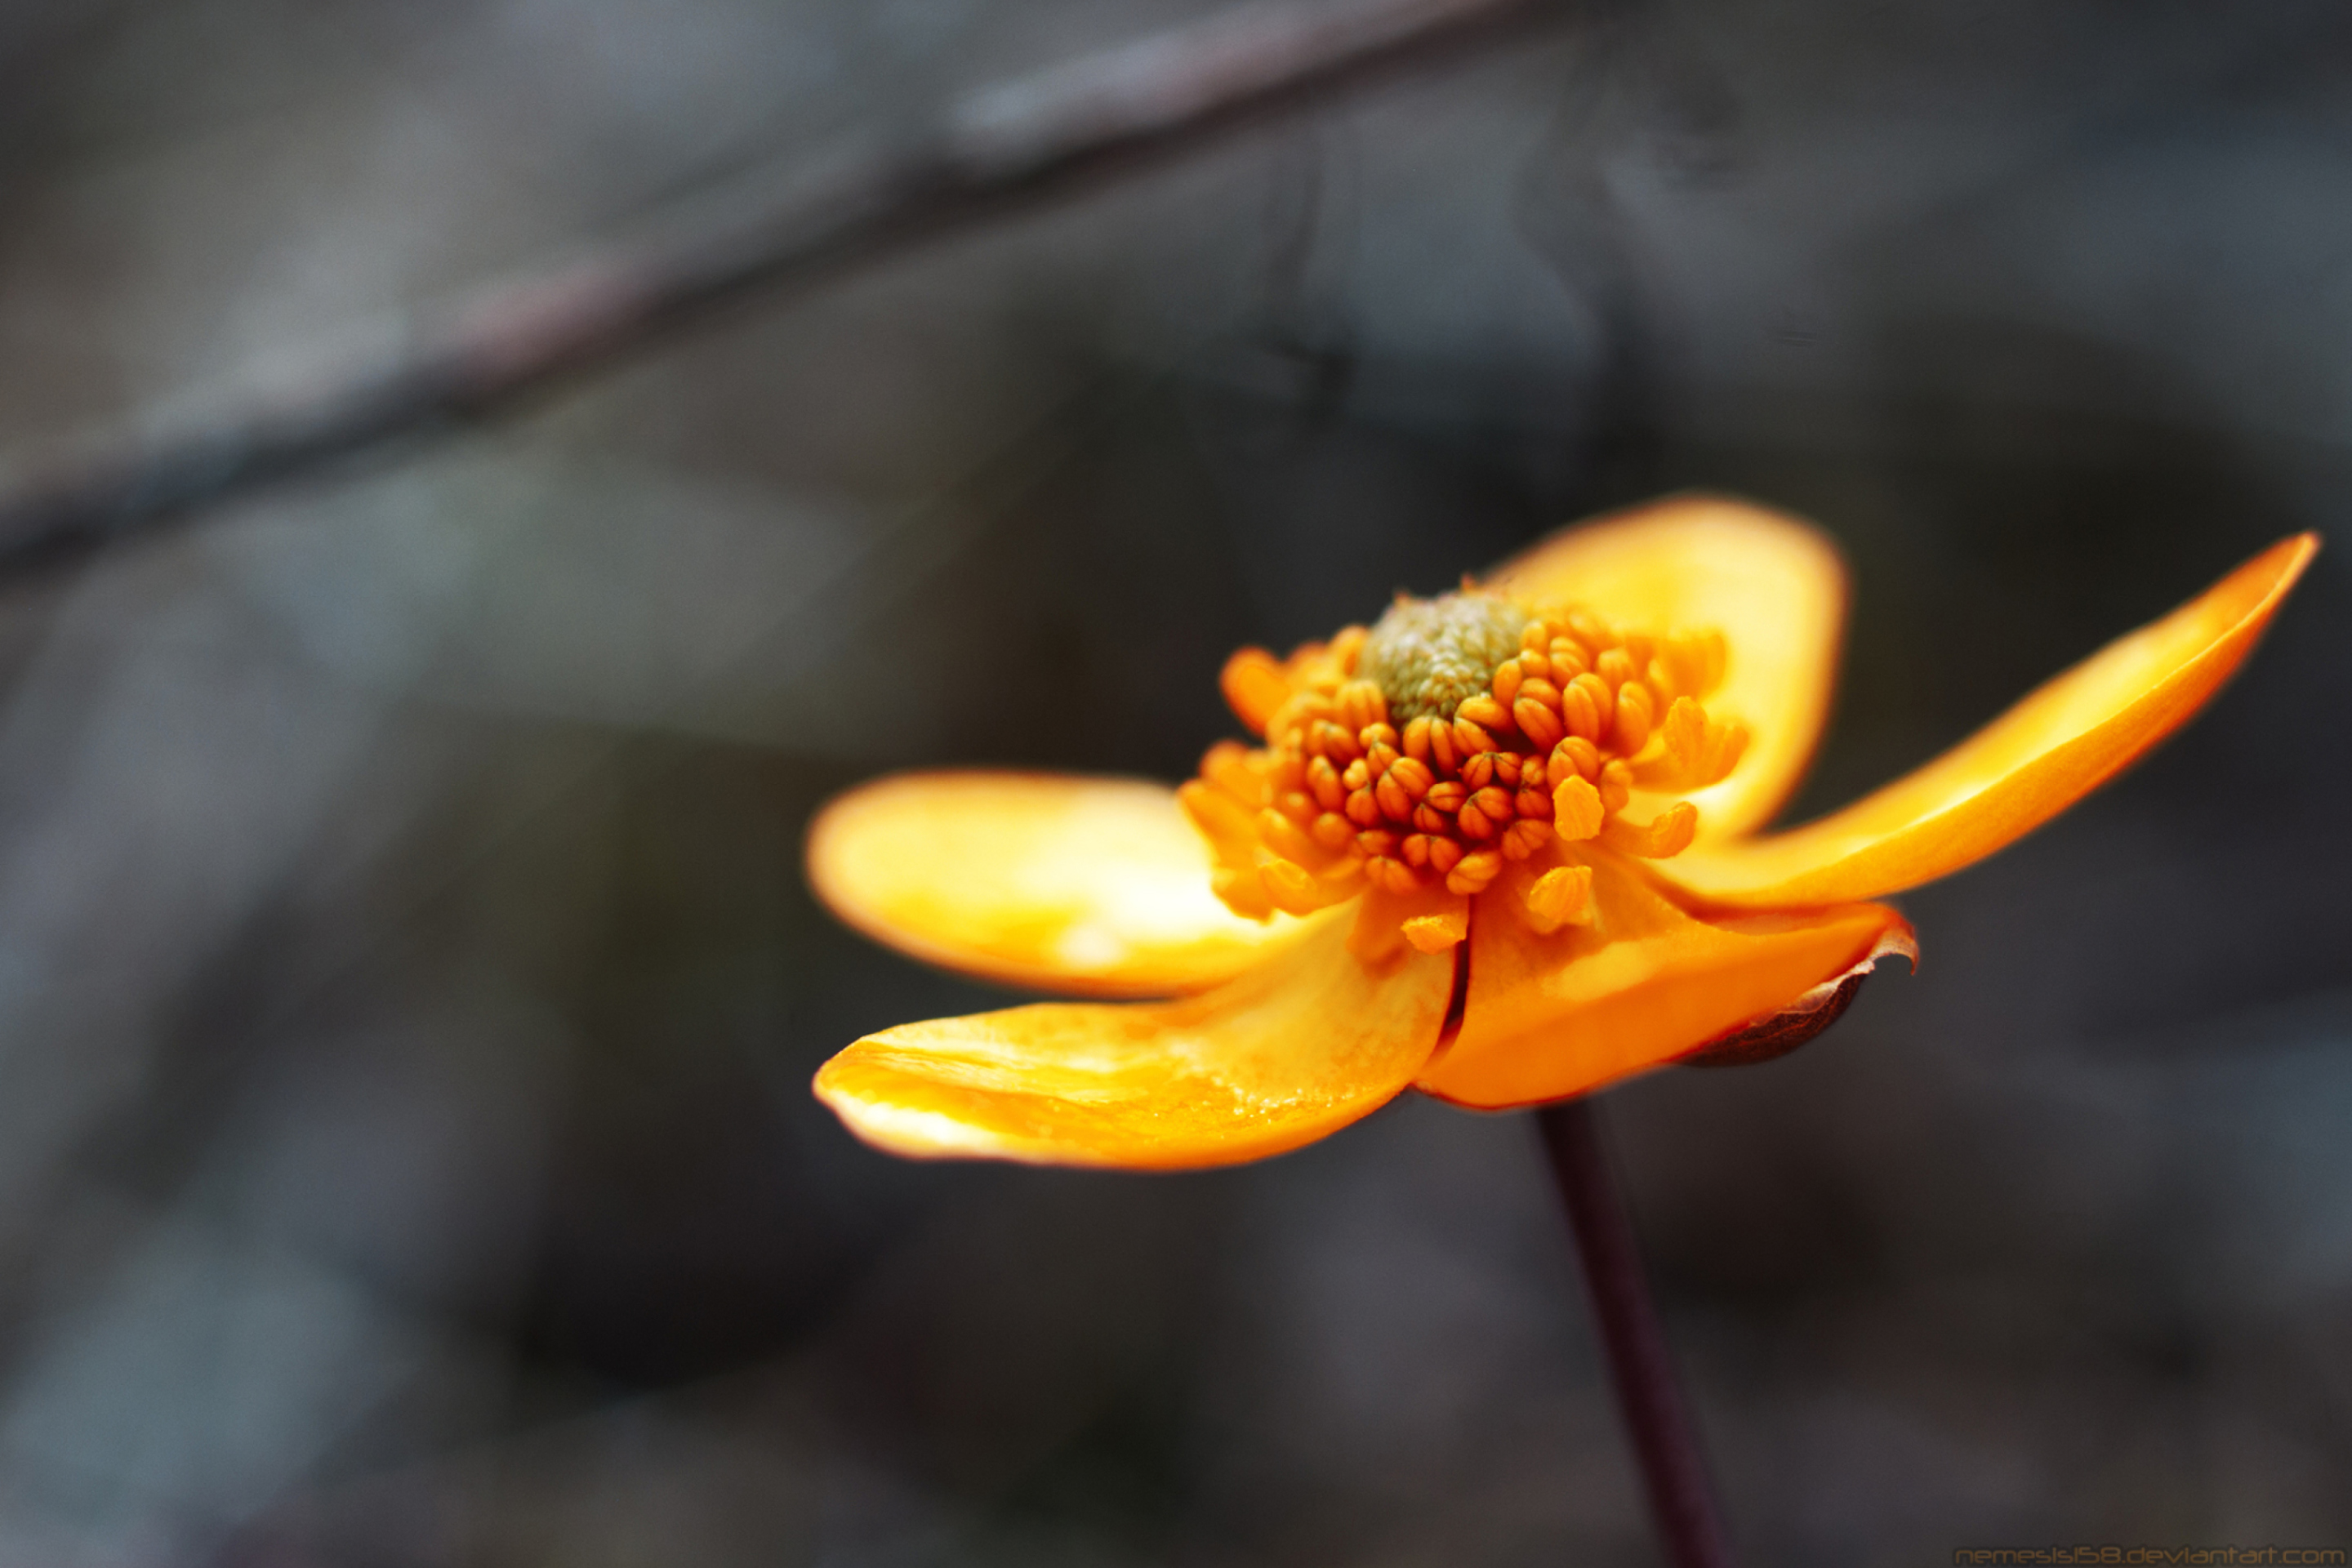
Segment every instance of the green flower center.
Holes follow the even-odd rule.
[[[1427,600],[1400,599],[1372,626],[1358,658],[1357,676],[1378,685],[1389,705],[1392,722],[1399,726],[1423,716],[1450,721],[1462,701],[1487,691],[1497,666],[1520,654],[1522,635],[1531,617],[1528,610],[1496,595],[1465,591]]]

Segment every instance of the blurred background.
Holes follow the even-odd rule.
[[[1739,1540],[1755,1564],[1932,1564],[1958,1548],[2074,1542],[2352,1545],[2352,12],[2324,0],[2220,7],[2036,0],[1595,0],[1562,26],[1252,132],[1097,195],[721,317],[502,422],[347,464],[77,568],[0,581],[0,1562],[8,1564],[1644,1564],[1656,1561],[1529,1123],[1413,1100],[1270,1164],[1168,1180],[891,1162],[856,1144],[806,1093],[818,1062],[866,1029],[1004,999],[882,952],[829,922],[799,879],[803,826],[830,792],[908,763],[1011,763],[1180,777],[1223,733],[1215,670],[1241,642],[1286,647],[1492,563],[1560,521],[1685,486],[1724,488],[1817,518],[1850,552],[1858,584],[1841,708],[1800,816],[1927,759],[2037,681],[2294,529],[2334,539],[2258,657],[2206,718],[2129,777],[1995,861],[1908,898],[1925,966],[1881,976],[1830,1036],[1769,1067],[1654,1075],[1608,1098],[1629,1185]],[[204,408],[400,310],[591,246],[732,178],[900,121],[946,95],[1213,12],[1189,0],[6,0],[0,4],[0,460]]]

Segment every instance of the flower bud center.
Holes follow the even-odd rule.
[[[1496,668],[1520,652],[1522,634],[1530,618],[1528,609],[1496,595],[1467,591],[1423,601],[1400,597],[1372,627],[1362,647],[1356,674],[1379,687],[1389,705],[1392,722],[1400,726],[1422,716],[1450,720],[1462,701],[1487,691]]]

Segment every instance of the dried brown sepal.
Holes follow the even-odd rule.
[[[1818,1037],[1843,1016],[1882,957],[1899,954],[1916,971],[1917,957],[1916,942],[1904,931],[1885,936],[1868,956],[1848,970],[1804,993],[1788,1006],[1709,1041],[1675,1058],[1675,1065],[1698,1068],[1720,1068],[1756,1065],[1786,1056]]]

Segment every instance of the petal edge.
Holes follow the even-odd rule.
[[[1318,918],[1302,942],[1217,991],[1167,1003],[1042,1005],[898,1026],[860,1040],[829,1060],[815,1077],[815,1092],[858,1136],[887,1152],[913,1158],[1000,1158],[1022,1163],[1174,1170],[1241,1163],[1290,1151],[1365,1116],[1402,1090],[1435,1048],[1453,992],[1454,959],[1401,951],[1370,964],[1349,952],[1349,910]]]
[[[1660,868],[1661,876],[1709,902],[1748,908],[1809,905],[1880,897],[1948,875],[2012,843],[2112,777],[2189,720],[2243,661],[2319,547],[2316,534],[2283,540],[2170,614],[2126,636],[2048,682],[1937,760],[1827,817],[1758,841],[1701,847]]]

